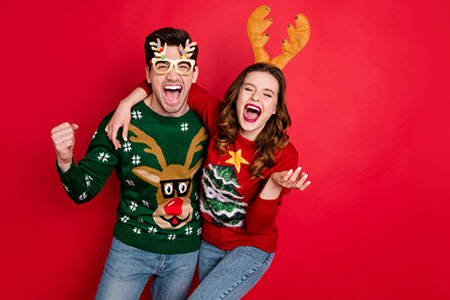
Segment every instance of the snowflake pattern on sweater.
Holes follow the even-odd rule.
[[[206,90],[194,83],[191,87],[188,99],[188,104],[199,116],[208,130],[210,137],[202,181],[205,192],[202,196],[201,202],[202,218],[202,225],[201,232],[203,240],[221,249],[230,250],[240,246],[252,246],[267,252],[276,252],[278,232],[275,220],[283,197],[290,189],[283,189],[277,200],[264,200],[259,195],[261,190],[272,173],[296,168],[298,164],[298,154],[294,146],[290,143],[276,153],[274,165],[262,171],[263,178],[252,179],[249,168],[253,162],[256,154],[256,150],[254,142],[246,139],[237,132],[235,139],[228,147],[228,155],[221,155],[216,151],[215,142],[219,132],[218,120],[220,105],[220,100],[209,95]],[[235,170],[228,169],[226,177],[235,175],[237,184],[233,188],[227,184],[227,191],[220,191],[224,176],[223,167],[231,167]],[[245,218],[241,221],[240,210],[236,209],[238,201],[245,207]],[[147,82],[143,81],[140,86],[149,94],[150,90]],[[235,195],[236,191],[239,196]]]
[[[120,182],[120,201],[117,210],[117,220],[113,234],[122,242],[145,251],[168,254],[186,253],[197,250],[200,244],[200,219],[198,213],[198,177],[196,173],[201,167],[206,148],[207,134],[198,117],[191,111],[180,117],[164,117],[153,112],[144,102],[140,102],[132,109],[132,118],[128,135],[129,141],[121,141],[122,148],[116,150],[107,137],[104,129],[112,114],[105,117],[91,140],[85,156],[77,165],[73,161],[69,171],[60,175],[61,181],[68,195],[78,204],[88,202],[98,194],[114,169]]]

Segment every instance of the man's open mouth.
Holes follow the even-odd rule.
[[[178,84],[165,84],[163,88],[163,92],[168,104],[174,104],[178,103],[181,95],[182,90],[182,86]]]
[[[245,121],[252,123],[257,121],[261,114],[261,108],[253,104],[247,104],[244,108],[243,116]]]

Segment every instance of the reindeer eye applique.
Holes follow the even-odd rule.
[[[161,185],[163,192],[163,197],[167,199],[170,198],[174,198],[175,196],[180,197],[184,197],[188,195],[190,187],[191,181],[192,180],[187,179],[185,180],[175,180],[161,181]]]
[[[183,194],[186,193],[187,189],[187,184],[184,182],[183,182],[179,184],[178,188],[178,192],[179,194]]]
[[[174,191],[172,183],[168,182],[169,183],[164,183],[163,186],[164,194],[164,198],[172,198],[174,195]]]

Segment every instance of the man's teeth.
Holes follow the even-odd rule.
[[[181,86],[165,86],[165,89],[172,90],[179,90],[177,89],[181,90]]]

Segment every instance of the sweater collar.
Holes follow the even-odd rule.
[[[179,121],[191,116],[194,112],[190,109],[184,114],[182,116],[176,117],[168,116],[164,116],[159,114],[153,110],[142,100],[143,101],[141,101],[135,105],[135,107],[141,109],[148,114],[155,118],[165,122],[179,122]]]
[[[248,139],[244,137],[238,132],[237,132],[236,136],[236,140],[239,144],[245,146],[243,147],[249,148],[256,149],[256,144],[255,142]]]

